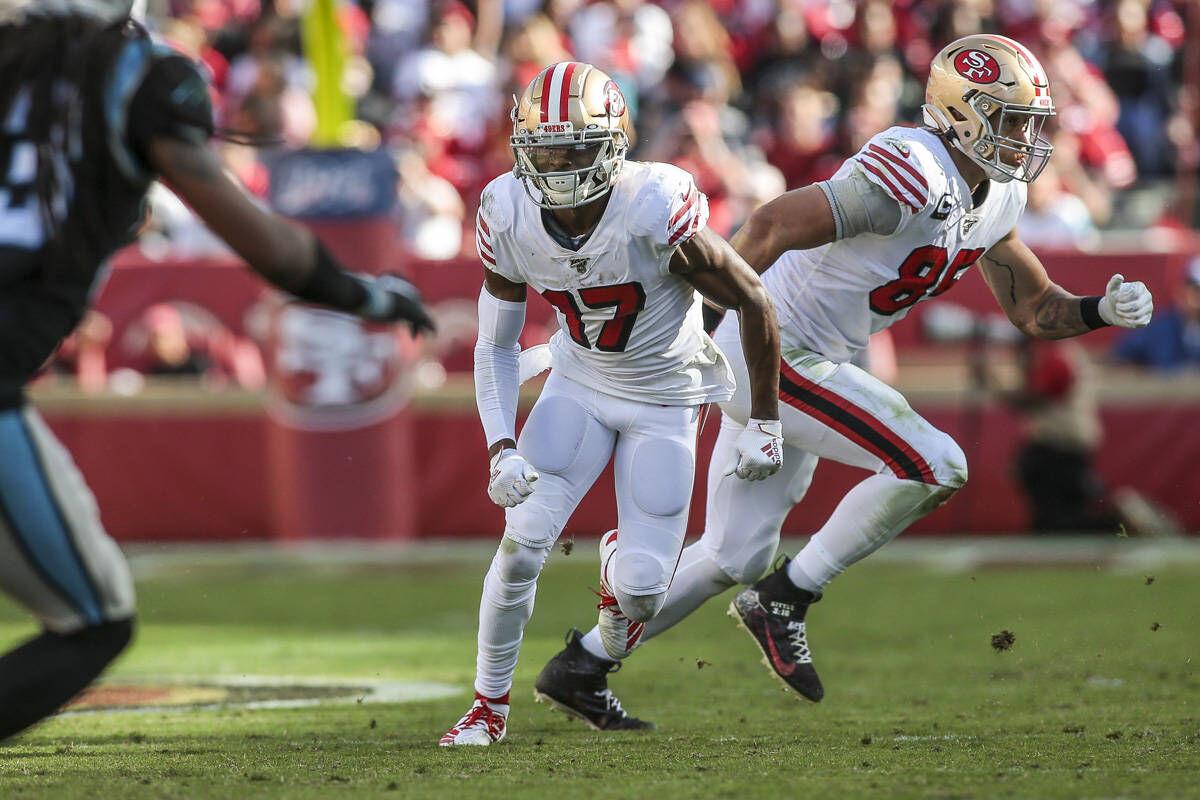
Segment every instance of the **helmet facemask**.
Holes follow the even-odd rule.
[[[570,122],[540,124],[537,132],[527,132],[515,126],[510,142],[515,161],[514,173],[522,182],[529,197],[541,207],[549,210],[575,208],[599,199],[610,190],[622,166],[628,147],[628,138],[622,129],[593,124],[576,132]]]
[[[1053,145],[1041,134],[1045,123],[1054,113],[1052,108],[1026,106],[1006,103],[981,92],[967,99],[967,103],[977,113],[980,123],[978,140],[969,146],[956,137],[955,145],[994,180],[1005,182],[1015,179],[1027,183],[1031,182],[1043,171],[1053,152]],[[1021,139],[1010,134],[1026,132]]]

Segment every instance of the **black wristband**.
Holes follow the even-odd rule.
[[[293,293],[298,299],[331,307],[338,310],[354,313],[360,311],[368,301],[368,292],[361,282],[347,272],[318,240],[316,244],[315,263],[313,270],[305,284]]]
[[[1081,298],[1080,303],[1081,316],[1084,323],[1090,329],[1096,329],[1109,326],[1109,323],[1104,321],[1099,312],[1100,296],[1089,296]]]

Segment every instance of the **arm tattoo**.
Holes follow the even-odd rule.
[[[1087,333],[1090,329],[1082,319],[1080,298],[1070,294],[1056,287],[1055,291],[1049,293],[1039,301],[1035,310],[1035,319],[1040,337],[1052,339],[1065,338]]]
[[[1015,274],[1012,266],[1010,265],[985,256],[986,260],[995,265],[1006,269],[1010,279],[1010,286],[1009,286],[1011,302],[1015,305],[1017,301],[1015,289]]]
[[[1080,308],[1080,298],[1075,296],[1052,284],[1051,290],[1046,292],[1036,303],[1033,309],[1033,329],[1022,325],[1022,329],[1028,334],[1047,339],[1057,339],[1071,337],[1087,332],[1091,329],[1084,323]],[[1009,278],[1009,297],[1014,306],[1018,305],[1015,271],[1013,266],[990,257],[983,257],[991,264],[1006,270]]]

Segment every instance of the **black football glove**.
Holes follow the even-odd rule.
[[[367,290],[368,299],[356,313],[365,320],[383,323],[404,322],[408,324],[414,336],[436,331],[435,324],[422,303],[420,293],[414,285],[400,277],[390,274],[375,276],[355,273],[351,275]]]

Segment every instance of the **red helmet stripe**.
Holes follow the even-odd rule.
[[[562,83],[562,76],[569,62],[562,62],[554,65],[547,71],[547,75],[543,89],[543,106],[546,110],[543,115],[542,121],[551,123],[564,121],[561,115],[562,109],[560,98]]]
[[[559,120],[560,122],[569,120],[569,107],[570,89],[574,71],[577,65],[574,61],[566,64],[561,83],[561,88],[559,96]]]
[[[984,37],[1002,44],[1013,47],[1028,62],[1032,73],[1031,77],[1035,90],[1035,96],[1040,96],[1047,82],[1046,77],[1040,63],[1032,53],[1024,45],[1010,38],[997,35],[984,34]]]
[[[543,123],[548,121],[549,101],[550,77],[557,65],[546,68],[542,74],[542,80],[540,92],[540,112],[539,121]]]

